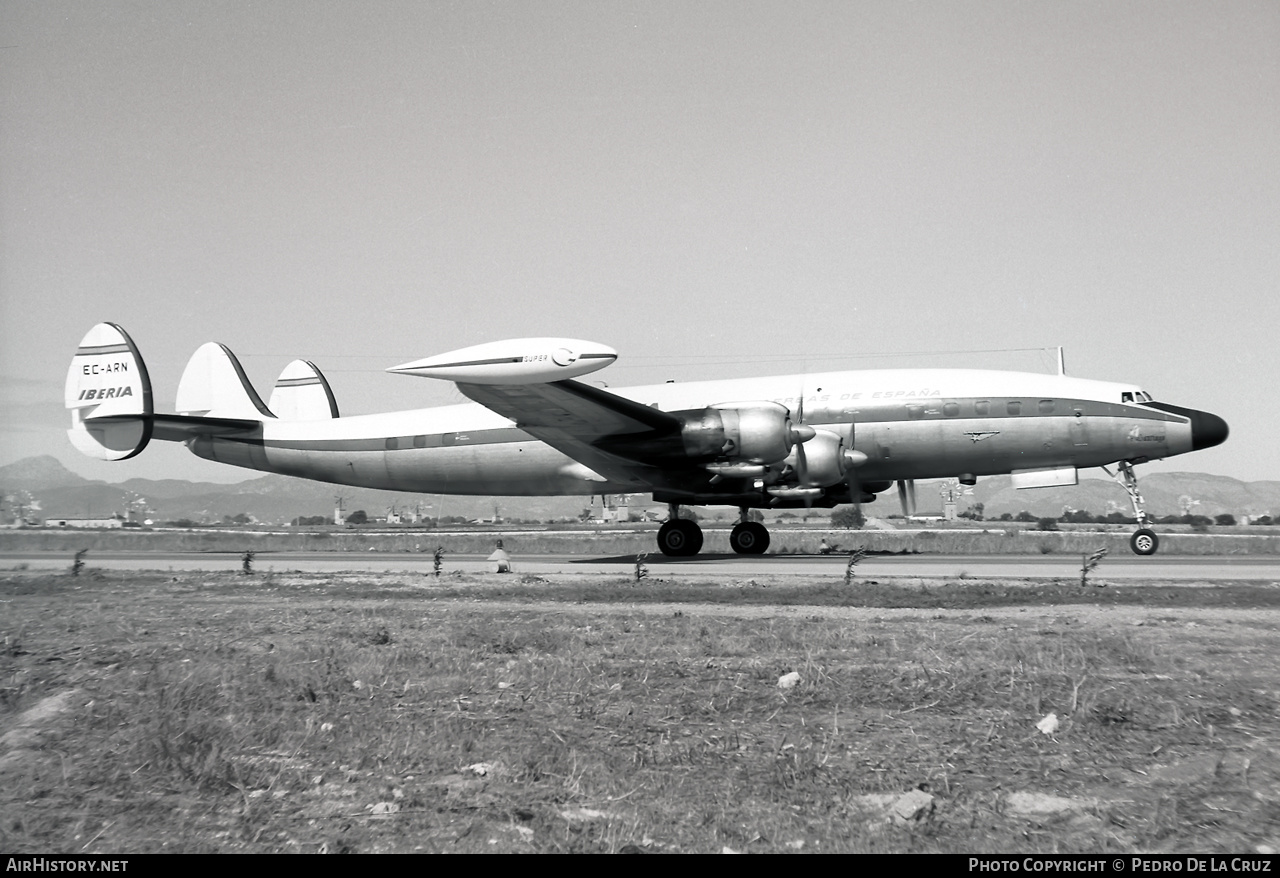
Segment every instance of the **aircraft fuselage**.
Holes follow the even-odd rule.
[[[1043,374],[966,370],[872,370],[611,388],[610,393],[669,412],[745,400],[775,401],[800,414],[803,423],[842,435],[853,449],[867,456],[856,475],[863,482],[1004,474],[1022,470],[1099,466],[1119,461],[1157,460],[1196,448],[1192,416],[1130,401],[1142,392],[1133,385]],[[633,483],[611,482],[523,431],[520,426],[476,403],[318,421],[265,420],[259,435],[203,436],[187,442],[197,456],[232,465],[355,486],[426,493],[525,495],[594,494],[644,490]]]

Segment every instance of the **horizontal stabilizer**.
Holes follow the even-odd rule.
[[[176,407],[180,414],[199,417],[259,420],[274,417],[250,383],[235,355],[224,345],[211,342],[200,347],[192,356],[180,380],[176,398]]]
[[[122,328],[112,323],[101,323],[94,326],[82,339],[69,368],[64,391],[65,406],[72,413],[72,424],[67,433],[73,445],[86,456],[102,460],[124,460],[141,452],[151,438],[152,391],[146,367],[134,343]]]
[[[151,428],[151,438],[169,441],[181,441],[204,436],[223,436],[261,432],[262,420],[199,417],[170,414],[154,414],[150,417],[116,416],[95,417],[85,422],[90,430],[101,430],[109,428],[118,428],[131,423],[145,423]]]
[[[297,421],[325,420],[339,417],[338,407],[329,384],[318,368],[311,362],[298,359],[288,364],[275,383],[268,405],[269,410],[282,420]]]

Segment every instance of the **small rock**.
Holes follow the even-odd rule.
[[[1056,713],[1050,713],[1037,723],[1036,727],[1042,734],[1051,735],[1059,729],[1060,723]]]
[[[779,689],[788,690],[794,688],[801,680],[799,673],[794,671],[781,676],[778,681],[777,686]]]
[[[1009,794],[1006,798],[1005,806],[1008,812],[1021,816],[1041,816],[1080,811],[1097,804],[1095,800],[1066,798],[1042,793],[1017,791]]]
[[[891,818],[894,823],[899,825],[922,820],[931,815],[935,807],[933,795],[918,789],[909,792],[899,798],[891,808]]]

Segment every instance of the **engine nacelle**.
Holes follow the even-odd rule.
[[[647,463],[666,462],[700,464],[717,475],[739,478],[761,476],[764,467],[783,462],[795,445],[810,439],[816,434],[812,427],[792,425],[788,408],[776,402],[753,402],[718,404],[702,409],[670,412],[680,422],[679,430],[608,438],[597,443],[601,450]]]
[[[827,487],[842,482],[853,461],[844,447],[844,440],[835,433],[825,430],[817,430],[814,437],[799,447],[793,448],[786,460],[798,474],[803,473],[803,487]],[[802,454],[804,459],[803,465],[798,461]]]
[[[699,411],[674,412],[682,420],[681,437],[685,457],[694,460],[728,461],[733,463],[764,464],[776,463],[785,459],[797,442],[804,442],[815,434],[812,428],[792,425],[789,410],[781,404],[770,402],[717,404]]]

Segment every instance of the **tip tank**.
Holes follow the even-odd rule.
[[[387,372],[475,384],[528,384],[545,383],[573,378],[600,370],[616,360],[617,353],[607,346],[583,340],[560,338],[529,338],[498,341],[465,348],[388,368]]]

